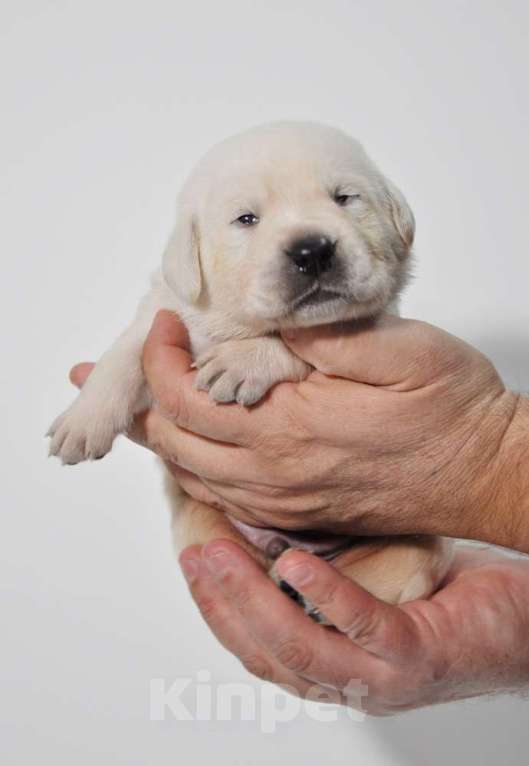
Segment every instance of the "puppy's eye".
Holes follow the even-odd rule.
[[[360,199],[360,194],[342,194],[336,193],[334,196],[334,201],[340,206],[345,206],[351,202],[355,200]]]
[[[252,213],[245,213],[237,218],[235,221],[245,226],[253,226],[259,222],[259,218]]]

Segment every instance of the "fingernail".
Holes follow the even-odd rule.
[[[185,577],[188,583],[192,583],[197,578],[199,569],[199,560],[192,558],[186,558],[180,560],[180,566]]]
[[[220,574],[227,568],[230,562],[230,557],[228,552],[223,549],[216,548],[209,550],[207,544],[203,550],[203,554],[207,567],[212,574]]]
[[[313,578],[313,571],[311,567],[305,564],[300,564],[285,570],[280,567],[280,574],[287,582],[293,586],[303,586],[309,584]]]

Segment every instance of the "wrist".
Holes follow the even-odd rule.
[[[513,402],[508,420],[486,479],[487,487],[482,519],[485,535],[481,534],[476,538],[529,554],[529,398],[519,395],[510,394]]]

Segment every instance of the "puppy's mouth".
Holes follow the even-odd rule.
[[[347,295],[341,291],[322,286],[317,283],[292,300],[289,307],[289,311],[293,312],[306,307],[317,306],[337,300],[344,302],[348,301]]]

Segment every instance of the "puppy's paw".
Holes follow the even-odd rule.
[[[316,623],[324,625],[331,625],[327,619],[311,601],[294,588],[282,578],[276,570],[274,564],[270,570],[269,575],[273,581],[277,584],[281,591],[301,607],[306,614]]]
[[[104,409],[91,406],[88,402],[78,398],[71,406],[54,421],[46,435],[51,437],[49,455],[59,457],[63,464],[73,465],[86,460],[95,460],[104,457],[111,449],[113,441],[116,435],[125,429],[127,424],[123,417],[116,417],[116,413],[109,412]]]
[[[257,403],[274,384],[288,380],[303,380],[311,369],[304,362],[290,353],[278,338],[257,338],[237,341],[229,341],[219,344],[200,356],[194,363],[198,371],[195,384],[199,390],[208,391],[211,398],[218,402],[226,403],[235,402],[247,406]]]
[[[257,370],[250,371],[244,357],[235,356],[231,358],[226,353],[222,353],[217,356],[210,358],[205,362],[200,358],[196,365],[199,369],[195,384],[197,388],[208,392],[210,397],[216,401],[222,403],[237,402],[242,405],[249,406],[259,401],[273,384],[266,375],[260,376]]]

